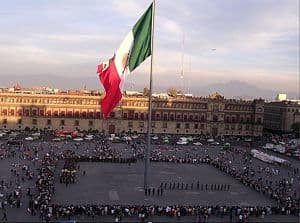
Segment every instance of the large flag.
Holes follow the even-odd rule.
[[[99,65],[98,66],[97,72],[99,75],[100,80],[104,87],[106,94],[102,101],[101,106],[105,119],[122,98],[122,94],[125,77],[137,67],[148,57],[151,55],[151,45],[152,23],[152,3],[147,10],[137,22],[129,33],[128,33],[115,54],[110,60]]]

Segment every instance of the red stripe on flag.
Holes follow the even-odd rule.
[[[114,58],[110,60],[110,64],[106,66],[105,68],[103,64],[99,65],[98,66],[97,73],[99,74],[99,78],[104,87],[106,94],[102,101],[101,106],[101,108],[105,118],[107,118],[109,114],[114,108],[118,104],[122,97],[122,94],[119,87],[121,80],[119,76],[114,62]]]

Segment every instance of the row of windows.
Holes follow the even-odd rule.
[[[30,124],[36,125],[38,124],[38,120],[36,119],[32,119],[32,123]],[[51,119],[47,119],[46,121],[46,125],[52,125],[52,121]],[[74,126],[79,126],[80,124],[80,120],[75,120],[74,122]],[[65,120],[61,119],[63,120],[60,120],[60,125],[63,126],[65,125]],[[93,124],[95,123],[91,120],[90,119],[88,125],[91,126],[95,125]],[[6,124],[8,123],[7,119],[3,119],[2,122],[2,124]],[[22,119],[18,119],[17,124],[22,124]]]
[[[225,118],[225,122],[230,123],[250,123],[254,120],[251,119],[251,117],[245,117],[247,118],[243,117],[230,116],[226,116]],[[258,116],[257,121],[258,124],[262,124],[262,119],[263,118],[259,117]]]
[[[95,105],[99,104],[99,100],[95,99],[78,99],[60,98],[17,98],[5,97],[1,97],[0,100],[0,102],[7,103],[26,103],[45,104],[66,104],[85,105]]]
[[[284,112],[300,112],[300,109],[296,108],[288,108],[272,107],[266,107],[265,112],[271,113]]]
[[[183,123],[185,124],[180,123],[176,123],[176,129],[182,129],[180,128],[188,129],[192,128],[197,129],[204,129],[205,127],[205,125],[203,124],[194,123],[193,125],[189,123]],[[162,128],[168,128],[168,124],[167,122],[163,122],[162,124]],[[139,127],[141,128],[145,127],[145,123],[143,122],[139,122]],[[131,121],[128,122],[128,127],[131,128],[133,127],[133,122]],[[150,123],[152,124],[152,128],[155,128],[156,124],[155,122]]]
[[[226,124],[225,126],[225,130],[243,130],[243,125],[236,125],[238,126],[234,125],[230,125]],[[244,128],[244,130],[250,130],[251,128],[251,126],[249,125],[245,125]]]
[[[23,109],[25,110],[19,109],[15,114],[15,110],[13,109],[12,108],[9,112],[7,109],[3,109],[1,113],[1,114],[5,116],[9,115],[14,116],[12,115],[25,116],[45,116],[64,117],[68,117],[95,118],[100,118],[102,117],[102,113],[100,112],[91,112],[81,111],[83,112],[78,111],[72,112],[74,111],[60,111],[60,112],[56,110],[53,111],[49,110],[48,111],[42,110],[35,110],[35,109],[30,111],[29,109]]]
[[[251,106],[247,106],[231,105],[226,105],[225,108],[227,110],[242,111],[252,111],[253,109],[253,107]]]
[[[167,102],[153,102],[153,107],[156,108],[176,108],[193,109],[207,109],[207,104],[203,103],[185,103],[173,102],[169,102],[165,101]],[[148,102],[129,101],[122,101],[122,106],[135,107],[148,107]]]
[[[161,121],[159,120],[170,121],[176,121],[176,120],[180,121],[184,120],[185,121],[206,121],[206,119],[205,115],[201,115],[201,117],[198,115],[189,115],[185,114],[185,115],[180,114],[174,115],[176,114],[165,114],[161,115],[161,113],[157,113],[152,115],[152,120]],[[135,113],[132,111],[127,112],[129,113],[125,112],[123,114],[123,119],[133,120],[147,120],[148,118],[148,114],[144,113]]]

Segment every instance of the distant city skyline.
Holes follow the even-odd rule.
[[[236,81],[273,92],[291,92],[297,96],[298,88],[299,56],[299,17],[298,12],[299,0],[269,0],[219,1],[192,0],[173,2],[175,1],[157,1],[155,52],[154,65],[154,89],[165,89],[169,87],[181,87],[199,95],[205,87]],[[32,0],[24,1],[13,0],[3,2],[0,11],[1,18],[0,23],[0,74],[1,86],[6,86],[14,84],[16,79],[28,86],[62,86],[67,89],[85,85],[89,88],[100,88],[100,84],[95,73],[97,64],[111,57],[127,33],[150,3],[150,0],[106,1],[89,0],[85,1],[70,0],[36,1]],[[139,88],[148,86],[149,59],[128,77],[125,90],[129,90],[133,87]],[[183,35],[185,40],[184,80],[180,79],[182,44]],[[241,84],[241,96],[248,92],[243,92],[245,85]]]

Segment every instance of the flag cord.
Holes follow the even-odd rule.
[[[151,38],[151,57],[150,74],[149,93],[149,97],[148,102],[149,100],[148,107],[148,117],[147,136],[147,146],[145,149],[145,159],[144,182],[144,189],[147,189],[149,186],[149,174],[150,160],[151,142],[151,138],[152,118],[152,76],[153,66],[154,46],[154,29],[155,9],[155,0],[153,0],[152,11],[152,19]]]

